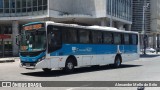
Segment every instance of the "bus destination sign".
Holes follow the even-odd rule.
[[[33,25],[25,26],[24,25],[23,30],[30,30],[39,29],[43,27],[43,25],[41,24],[35,24]]]

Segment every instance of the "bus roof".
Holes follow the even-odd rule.
[[[46,21],[47,24],[50,25],[48,24],[60,26],[72,27],[76,27],[85,29],[89,29],[98,30],[107,31],[116,32],[129,33],[133,33],[138,34],[138,32],[130,31],[126,31],[115,28],[111,27],[99,26],[96,25],[92,26],[83,26],[76,24],[68,24],[60,23],[56,23],[52,21]]]
[[[49,25],[55,25],[60,26],[73,27],[81,28],[85,29],[89,29],[98,30],[107,31],[116,32],[129,33],[133,33],[138,34],[138,32],[130,31],[121,30],[113,27],[99,26],[95,25],[91,26],[84,26],[76,24],[68,24],[60,23],[56,23],[52,21],[46,21],[46,24]],[[32,24],[44,23],[44,21],[40,22],[33,22],[23,25],[24,26]]]

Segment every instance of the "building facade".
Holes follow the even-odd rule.
[[[14,36],[18,35],[21,30],[21,26],[26,23],[30,22],[39,21],[51,21],[63,23],[72,23],[84,25],[96,25],[107,26],[111,26],[110,23],[114,27],[124,30],[129,30],[131,29],[132,19],[132,0],[0,0],[0,51],[0,55],[3,56],[9,56],[13,55],[14,56],[18,55],[18,48],[16,44],[15,45],[16,37]]]
[[[144,12],[144,31],[147,36],[146,41],[147,48],[148,47],[159,48],[159,39],[160,25],[159,16],[160,18],[160,6],[159,8],[160,1],[158,0],[133,0],[133,17],[132,22],[133,20],[132,29],[130,30],[135,31],[136,31],[140,33],[143,33],[142,26],[143,28],[143,7],[147,5],[148,3],[148,7],[145,7]],[[141,38],[141,47],[142,49],[144,45],[143,44],[143,38]]]
[[[151,30],[152,32],[151,33],[152,37],[149,37],[150,46],[154,46],[152,47],[157,48],[159,49],[160,47],[160,43],[159,45],[160,41],[160,39],[159,39],[160,37],[159,33],[160,35],[160,5],[159,7],[160,3],[160,0],[151,0]]]
[[[107,0],[107,6],[106,4],[107,8],[107,13],[108,17],[113,18],[113,22],[112,22],[114,27],[116,27],[122,29],[130,30],[131,26],[130,26],[132,23],[132,0]],[[120,26],[122,27],[119,27]]]
[[[21,25],[28,22],[35,21],[44,20],[41,18],[46,18],[48,15],[48,0],[0,0],[0,56],[17,56],[18,54],[18,46],[16,44],[16,35],[18,35],[20,31]]]
[[[139,32],[140,34],[142,32],[143,18],[143,6],[147,3],[151,4],[150,3],[150,0],[133,0],[133,15],[132,22],[133,20],[132,26],[132,30],[135,31]],[[146,33],[150,33],[151,29],[150,24],[151,23],[150,20],[151,16],[150,9],[150,4],[149,7],[146,8],[145,13],[144,19],[145,17],[144,21],[145,19],[145,25],[144,23],[145,27],[145,31]]]
[[[135,31],[136,31],[140,33],[141,37],[140,39],[141,47],[142,48],[144,48],[144,41],[143,34],[144,33],[148,35],[149,35],[150,32],[151,34],[151,25],[150,25],[151,23],[150,18],[151,20],[151,15],[150,8],[151,4],[150,0],[133,0],[133,15],[132,22],[133,20],[132,25],[132,29],[130,30]],[[147,2],[149,6],[143,9],[143,7],[147,5]],[[148,37],[146,41],[145,43],[147,43],[148,43],[148,39]],[[147,48],[148,46],[148,44],[147,44]],[[144,24],[143,22],[144,19]],[[144,13],[144,17],[143,16]],[[144,27],[144,31],[143,29]],[[144,12],[143,11],[144,9]]]

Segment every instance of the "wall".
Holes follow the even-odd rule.
[[[153,32],[157,32],[160,33],[160,5],[159,7],[160,3],[160,0],[151,0],[151,29]]]
[[[106,9],[106,0],[49,0],[49,10],[51,10],[50,15],[56,14],[55,12],[67,15],[67,14],[74,15],[89,15],[95,17],[105,17],[106,15],[105,16],[106,12],[105,13]]]

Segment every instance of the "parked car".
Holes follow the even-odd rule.
[[[146,52],[151,52],[152,53],[156,52],[156,50],[150,47],[147,47],[146,50]],[[141,49],[141,52],[145,51],[143,50],[145,49]]]

